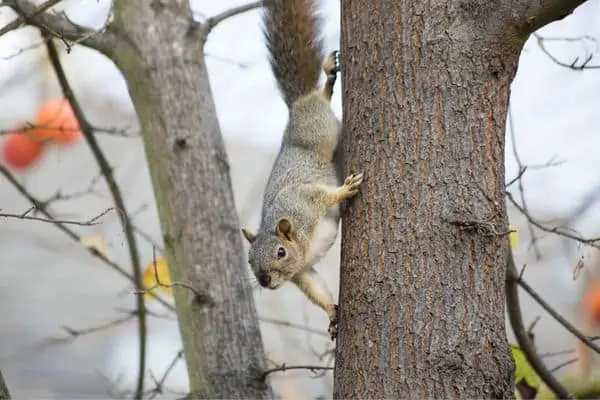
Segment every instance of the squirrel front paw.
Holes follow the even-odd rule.
[[[330,318],[330,323],[328,328],[328,332],[332,341],[336,339],[337,337],[338,312],[338,306],[334,304],[334,310],[331,317]]]
[[[363,180],[363,176],[362,172],[357,174],[352,174],[347,177],[346,178],[342,187],[345,193],[344,198],[350,198],[356,195]]]

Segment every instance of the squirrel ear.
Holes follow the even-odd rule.
[[[276,233],[279,235],[283,235],[287,240],[291,241],[292,228],[292,224],[290,220],[285,218],[283,218],[278,221],[276,229]]]
[[[257,234],[251,231],[244,228],[241,228],[242,232],[247,241],[251,244],[256,240]]]

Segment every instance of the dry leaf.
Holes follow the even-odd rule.
[[[172,292],[171,281],[168,269],[168,265],[166,259],[162,256],[156,258],[156,268],[154,265],[154,261],[147,265],[144,270],[143,281],[142,280],[143,285],[146,289],[145,296],[146,300],[150,301],[156,298],[151,294],[154,293],[161,292],[170,296],[172,296]]]
[[[113,261],[109,248],[105,240],[104,235],[101,234],[91,235],[92,236],[85,237],[80,240],[81,244],[88,248],[94,248],[99,253],[109,260],[109,261]]]

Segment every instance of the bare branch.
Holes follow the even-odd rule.
[[[28,14],[29,18],[34,18],[45,12],[62,1],[63,0],[49,0],[39,6],[34,10]],[[0,29],[0,37],[7,33],[13,30],[20,28],[26,24],[25,18],[19,16],[14,20],[9,23]],[[2,4],[10,7],[14,9],[14,5],[16,2],[7,1],[3,1]]]
[[[540,28],[554,21],[564,18],[573,12],[574,9],[586,1],[584,0],[532,0],[522,3],[521,7],[514,7],[510,9],[511,15],[516,16],[521,16],[515,21],[514,26],[524,41],[534,32]]]
[[[166,380],[174,368],[177,363],[183,358],[184,353],[183,350],[179,350],[165,371],[161,378],[157,380],[153,375],[152,377],[156,386],[148,392],[145,394],[151,396],[148,398],[153,399],[158,395],[164,393],[164,384]]]
[[[570,359],[560,363],[554,367],[553,367],[551,371],[552,373],[556,372],[565,367],[569,365],[573,364],[579,360],[579,358],[573,358],[571,359]]]
[[[507,257],[506,276],[506,286],[505,290],[506,294],[507,310],[514,335],[520,348],[532,367],[540,377],[556,395],[559,399],[569,399],[574,397],[569,392],[552,374],[548,369],[537,353],[533,343],[525,327],[522,317],[519,301],[518,288],[517,283],[521,281],[514,262],[512,251],[509,249]]]
[[[520,278],[516,272],[516,267],[508,272],[510,275],[507,279],[512,283],[516,283],[528,293],[534,300],[566,329],[599,355],[600,353],[600,347],[593,342],[592,339],[583,334],[551,306],[528,284],[524,280]],[[512,258],[512,251],[511,254],[511,259],[514,266],[514,261]]]
[[[26,52],[27,51],[35,49],[40,47],[45,43],[41,42],[37,42],[27,46],[24,46],[20,48],[11,54],[4,56],[0,57],[0,60],[9,60],[14,58]],[[1,135],[3,133],[1,132],[0,132]]]
[[[510,131],[513,150],[513,154],[517,163],[519,170],[524,173],[526,168],[523,164],[520,158],[519,154],[517,150],[516,139],[516,134],[515,130],[514,123],[511,111],[511,107],[509,104],[508,111],[508,118]],[[531,239],[531,245],[533,246],[537,261],[541,259],[541,254],[538,246],[537,245],[537,237],[535,232],[531,223],[528,223],[528,228]],[[523,180],[518,178],[518,187],[520,195],[522,207],[524,212],[528,213],[528,209],[524,191]]]
[[[79,330],[63,325],[62,328],[72,337],[77,337],[106,330],[120,325],[132,319],[138,315],[137,310],[128,312],[130,313],[127,316],[116,319],[103,324]]]
[[[577,71],[581,71],[585,69],[600,69],[600,65],[588,65],[592,60],[595,54],[591,52],[587,54],[583,60],[576,58],[570,63],[566,63],[561,61],[554,56],[546,47],[544,42],[551,41],[573,41],[586,39],[591,41],[596,42],[595,39],[588,36],[584,36],[577,38],[546,38],[536,33],[533,33],[539,47],[545,55],[549,57],[552,61],[558,65]]]
[[[325,366],[303,365],[288,366],[285,364],[281,364],[283,365],[277,367],[266,370],[261,376],[261,380],[264,381],[269,374],[276,372],[284,372],[290,370],[308,370],[316,374],[316,371],[329,370],[333,370],[335,367]]]
[[[535,219],[522,208],[514,199],[508,190],[506,193],[507,198],[515,207],[519,211],[525,216],[529,223],[541,230],[549,233],[553,233],[576,241],[583,244],[589,245],[596,248],[600,249],[599,245],[594,242],[600,241],[600,238],[585,239],[578,235],[573,234],[569,232],[569,229],[556,226],[551,228],[547,227],[542,223]]]
[[[124,201],[119,187],[112,173],[112,169],[94,136],[93,126],[87,120],[71,88],[62,65],[55,45],[53,41],[47,40],[46,45],[50,61],[56,73],[58,81],[64,95],[69,102],[84,134],[86,140],[99,166],[100,170],[106,181],[116,209],[120,211],[118,214],[120,222],[125,234],[131,261],[136,289],[142,288],[142,275],[139,255],[135,235],[130,218],[126,210]],[[146,310],[143,294],[137,293],[136,300],[138,315],[139,345],[139,356],[138,377],[135,398],[140,400],[143,396],[146,361],[146,339],[147,335]],[[43,36],[48,39],[48,34],[42,31]]]
[[[108,25],[105,29],[97,31],[80,26],[70,21],[64,13],[52,14],[43,11],[59,3],[55,0],[50,0],[38,7],[29,1],[23,0],[4,0],[4,4],[12,8],[20,17],[17,27],[24,23],[32,25],[38,28],[48,37],[55,37],[61,39],[68,47],[72,46],[70,42],[78,43],[97,50],[109,57],[118,45],[118,38]],[[8,28],[4,27],[2,31]],[[5,31],[10,31],[12,28]]]
[[[0,212],[0,218],[11,218],[16,219],[37,221],[42,222],[55,224],[58,223],[64,225],[92,226],[102,223],[97,221],[104,216],[109,212],[114,209],[111,207],[97,215],[87,220],[81,221],[67,220],[63,220],[52,218],[48,218],[31,216],[23,214],[16,214],[4,213]]]
[[[229,18],[262,6],[263,1],[255,1],[250,3],[243,5],[231,8],[221,13],[211,17],[205,20],[203,24],[206,36],[211,32],[213,28],[217,26],[220,23]]]

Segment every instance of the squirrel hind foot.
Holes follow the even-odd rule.
[[[328,332],[332,341],[334,341],[337,337],[338,331],[338,327],[337,327],[339,320],[338,305],[334,305],[334,311],[332,316],[330,316],[330,323],[328,328]]]
[[[323,69],[327,77],[327,79],[323,90],[323,94],[327,100],[331,99],[333,92],[333,88],[335,84],[337,79],[337,75],[340,69],[339,66],[339,51],[335,50],[329,54],[323,63]]]
[[[340,72],[339,51],[335,50],[330,53],[325,60],[323,64],[323,69],[329,79],[335,79],[336,75]]]

